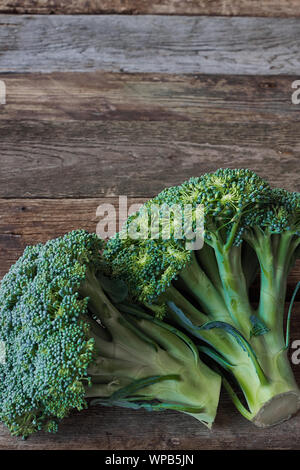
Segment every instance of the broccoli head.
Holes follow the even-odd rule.
[[[299,404],[299,390],[295,382],[287,356],[288,336],[284,337],[284,307],[288,274],[299,253],[300,235],[299,194],[279,189],[272,189],[268,183],[253,172],[246,169],[221,169],[216,172],[193,178],[179,186],[166,189],[130,217],[121,231],[109,240],[103,256],[112,263],[114,275],[127,281],[132,298],[152,311],[154,316],[168,319],[184,328],[198,340],[200,350],[210,356],[230,374],[243,392],[248,406],[242,406],[226,378],[225,384],[240,412],[259,426],[268,426],[284,420],[297,411]],[[203,215],[203,245],[190,248],[190,231],[186,231],[185,207],[190,207],[189,215],[193,234],[197,235],[197,212],[201,208]],[[258,307],[250,301],[249,289],[258,272],[260,273],[260,294]],[[178,213],[181,209],[182,219],[178,222]],[[154,225],[160,228],[153,233]]]
[[[0,362],[0,420],[6,424],[13,435],[27,436],[39,430],[55,432],[59,421],[68,415],[72,409],[80,410],[88,406],[87,397],[94,398],[93,404],[155,410],[172,409],[188,413],[210,426],[215,417],[220,389],[220,377],[200,361],[196,347],[186,336],[173,327],[153,318],[143,309],[128,302],[126,283],[110,278],[109,267],[102,259],[103,242],[95,235],[79,229],[44,244],[28,247],[2,280],[0,291],[0,340],[5,346],[5,360]]]

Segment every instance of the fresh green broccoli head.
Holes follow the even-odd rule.
[[[225,245],[234,231],[233,243],[239,246],[244,228],[260,219],[261,206],[264,211],[271,198],[272,191],[268,183],[251,171],[242,169],[238,170],[221,169],[213,173],[191,179],[180,186],[165,189],[156,197],[146,203],[139,212],[129,217],[122,231],[110,239],[105,251],[105,256],[114,263],[114,272],[121,276],[125,276],[130,286],[132,294],[142,302],[152,302],[169,287],[172,281],[176,279],[179,272],[191,262],[193,251],[186,248],[187,240],[183,229],[181,238],[176,237],[173,221],[171,217],[170,239],[164,240],[162,234],[165,224],[170,223],[170,219],[165,217],[165,206],[170,207],[176,205],[182,208],[184,228],[184,214],[183,210],[186,205],[191,205],[194,214],[199,206],[203,207],[204,224],[204,240],[209,245],[219,242]],[[133,239],[125,234],[130,231],[130,226],[138,218],[142,224],[145,216],[149,222],[147,237]],[[152,240],[150,230],[153,218],[152,206],[159,206],[160,230],[159,237]],[[192,230],[196,231],[197,226],[193,225]]]
[[[292,192],[279,188],[275,188],[272,193],[274,200],[275,204],[275,208],[280,208],[276,210],[279,211],[278,219],[283,225],[283,229],[284,229],[299,236],[300,234],[300,193],[296,192]],[[278,232],[282,232],[279,229]]]
[[[181,194],[187,194],[182,198],[184,203],[201,204],[204,206],[205,220],[207,219],[217,228],[222,227],[224,223],[232,223],[232,219],[236,216],[246,213],[269,201],[271,192],[269,184],[253,172],[249,170],[245,169],[234,170],[230,169],[220,169],[213,173],[209,173],[197,178],[192,178],[181,186]]]
[[[282,365],[274,364],[274,357],[283,357],[286,351],[283,330],[283,316],[287,276],[299,252],[299,194],[271,188],[269,184],[250,170],[238,169],[222,169],[188,181],[179,186],[166,189],[142,207],[138,213],[130,217],[121,232],[110,239],[104,251],[104,257],[112,264],[114,275],[126,279],[132,297],[152,310],[155,316],[170,317],[211,348],[210,352],[226,368],[230,368],[244,392],[250,408],[252,418],[260,422],[267,418],[256,417],[267,397],[292,390],[297,397],[298,390],[286,359],[282,359]],[[191,239],[186,237],[184,211],[185,206],[191,206],[192,232],[196,234],[197,211],[202,208],[204,223],[203,237],[204,243],[202,247],[192,248],[186,244]],[[252,305],[249,290],[257,272],[261,273],[259,308]],[[167,217],[165,208],[174,205],[182,209],[181,236],[175,216]],[[153,223],[157,217],[160,221],[160,228],[155,236],[151,236]],[[131,237],[132,226],[141,225],[141,236]],[[264,388],[268,380],[282,385],[275,391],[273,386]],[[290,371],[290,382],[285,384],[283,368]],[[166,225],[170,226],[170,237],[163,237]],[[153,217],[153,205],[158,207]],[[296,397],[292,408],[296,409]],[[274,419],[282,417],[274,413]]]
[[[56,423],[51,417],[63,418],[74,408],[81,409],[86,406],[84,381],[88,381],[87,368],[91,361],[94,348],[94,340],[89,338],[87,334],[89,326],[84,317],[87,310],[87,299],[82,299],[78,291],[81,283],[85,278],[89,263],[97,265],[103,243],[95,236],[89,236],[83,231],[78,231],[61,238],[42,244],[26,248],[23,255],[10,270],[1,282],[0,297],[0,338],[5,342],[6,356],[6,363],[0,366],[0,417],[7,425],[13,434],[27,435],[41,428],[56,430]]]
[[[101,253],[104,244],[96,235],[80,230],[36,246],[27,247],[23,255],[10,270],[2,281],[0,291],[0,340],[5,344],[6,358],[0,365],[0,420],[6,424],[13,435],[27,436],[41,429],[52,432],[56,432],[58,422],[73,409],[81,410],[87,406],[87,397],[95,397],[95,403],[110,406],[116,405],[135,409],[144,408],[150,410],[173,409],[189,413],[209,425],[214,421],[220,388],[220,377],[200,362],[196,348],[189,339],[164,323],[156,321],[144,311],[127,302],[127,288],[124,282],[110,279],[108,266],[103,261]]]

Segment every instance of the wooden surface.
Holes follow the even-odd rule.
[[[45,16],[0,15],[0,80],[4,81],[7,89],[6,105],[0,105],[0,279],[20,255],[27,244],[42,242],[80,226],[94,232],[100,219],[96,212],[101,203],[117,204],[119,194],[128,196],[128,204],[141,203],[167,186],[175,185],[190,177],[222,167],[249,167],[270,180],[271,184],[299,191],[300,131],[300,106],[291,103],[292,83],[299,78],[300,40],[300,20],[295,18],[300,15],[300,2],[296,0],[214,0],[165,0],[161,1],[107,0],[0,0],[0,13],[43,13]],[[167,449],[300,449],[300,415],[273,429],[260,430],[239,415],[223,393],[215,426],[211,432],[187,416],[173,412],[156,413],[136,412],[120,409],[91,408],[81,413],[73,413],[61,426],[58,435],[40,434],[25,441],[11,437],[5,427],[0,426],[0,449]],[[295,306],[292,323],[292,340],[300,339],[300,301]],[[287,300],[300,277],[300,262],[289,276]],[[250,298],[257,301],[258,285],[256,281]],[[56,16],[51,13],[90,14],[86,16]],[[300,365],[294,365],[295,375],[300,385]],[[93,16],[97,13],[129,13],[125,15]],[[166,16],[138,16],[134,14],[161,14]],[[248,16],[244,18],[223,18],[230,15]],[[187,15],[220,15],[224,17],[191,16]]]
[[[0,65],[0,72],[25,72],[81,71],[105,70],[105,71],[181,73],[273,75],[280,74],[297,74],[299,70],[300,54],[299,20],[292,18],[239,18],[217,17],[155,16],[112,15],[102,16],[58,16],[54,15],[38,16],[26,16],[0,15],[0,42],[1,46]]]
[[[266,17],[270,16],[275,17],[300,16],[300,5],[298,0],[151,0],[49,0],[1,0],[0,5],[0,13],[45,14],[101,14],[105,13],[138,14],[197,15],[238,16],[259,16]]]
[[[191,74],[193,75],[142,73],[136,74],[98,72],[77,73],[67,72],[23,74],[0,74],[0,79],[5,81],[7,89],[7,105],[0,108],[0,120],[87,121],[195,121],[203,123],[258,123],[262,125],[267,123],[286,124],[300,121],[300,106],[292,104],[291,96],[293,91],[292,84],[299,76],[280,76],[212,75]]]
[[[132,197],[151,197],[167,186],[177,184],[190,177],[222,167],[249,167],[270,180],[274,186],[283,186],[291,190],[300,190],[298,172],[300,153],[299,130],[299,106],[291,104],[291,84],[296,77],[264,77],[188,76],[104,74],[98,72],[85,74],[1,75],[7,86],[7,105],[0,107],[0,150],[1,154],[0,197],[21,198],[76,198],[126,195]]]

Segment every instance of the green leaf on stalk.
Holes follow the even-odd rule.
[[[169,331],[177,336],[186,343],[186,344],[191,350],[194,356],[196,362],[198,362],[198,353],[196,348],[191,340],[182,332],[176,328],[150,315],[145,312],[140,308],[138,306],[127,303],[121,303],[118,307],[121,312],[130,314],[139,318],[143,318],[159,326],[164,329]]]
[[[219,321],[212,321],[205,324],[198,328],[199,329],[204,331],[210,330],[215,328],[219,328],[223,330],[232,336],[246,353],[247,353],[253,364],[255,368],[257,374],[262,384],[267,384],[268,380],[263,371],[260,365],[254,350],[250,344],[246,339],[236,328],[229,324],[225,322]]]
[[[292,298],[289,307],[287,320],[286,333],[286,348],[290,347],[289,346],[290,336],[290,323],[292,310],[295,299],[298,292],[300,288],[300,280],[297,284],[292,296]]]
[[[167,409],[171,409],[195,414],[203,412],[203,407],[192,407],[188,405],[172,403],[163,403],[157,402],[148,397],[139,396],[137,392],[144,388],[165,380],[172,380],[179,381],[181,376],[174,374],[169,375],[161,376],[154,376],[134,381],[129,385],[115,392],[108,398],[99,398],[92,400],[91,405],[116,406],[138,410],[142,408],[151,411],[159,411]]]
[[[153,385],[162,381],[169,380],[174,380],[179,381],[181,376],[174,374],[170,374],[163,376],[153,376],[137,380],[133,382],[129,385],[115,392],[110,398],[110,399],[114,400],[118,400],[134,394],[145,387]]]
[[[255,354],[251,346],[243,335],[233,326],[228,323],[220,321],[210,321],[212,322],[208,322],[198,328],[201,330],[210,330],[215,328],[219,328],[225,331],[235,338],[237,342],[246,353],[250,356],[251,354],[255,355]]]
[[[264,323],[263,321],[258,318],[254,315],[251,315],[250,320],[253,326],[253,327],[250,332],[250,338],[252,338],[254,336],[260,336],[265,334],[269,332],[270,330]]]
[[[198,345],[198,350],[206,355],[212,359],[218,364],[224,368],[226,370],[231,372],[234,367],[235,366],[228,361],[220,354],[215,351],[211,348],[203,345]]]

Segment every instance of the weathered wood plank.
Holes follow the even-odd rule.
[[[272,77],[262,76],[198,75],[136,74],[120,74],[96,72],[82,73],[65,73],[57,72],[49,74],[0,74],[0,79],[6,83],[6,106],[0,106],[0,120],[28,120],[69,121],[75,120],[94,121],[116,120],[123,121],[183,121],[198,120],[202,122],[278,122],[299,121],[299,105],[292,104],[291,96],[294,91],[291,84],[299,77],[276,76]]]
[[[27,245],[33,245],[41,242],[43,243],[52,238],[63,235],[69,231],[81,228],[93,232],[97,232],[97,225],[101,219],[99,212],[97,214],[97,209],[100,204],[112,204],[116,210],[116,231],[122,226],[126,216],[119,222],[119,211],[118,198],[109,198],[89,199],[69,199],[65,200],[61,199],[57,200],[53,199],[31,200],[10,199],[8,200],[0,199],[0,280],[12,264],[17,260],[24,250]],[[133,204],[142,204],[147,199],[143,198],[130,198],[128,201],[128,211]]]
[[[109,13],[130,14],[150,14],[203,15],[230,16],[266,16],[277,17],[300,16],[300,6],[298,0],[190,0],[153,0],[150,2],[146,0],[45,0],[1,0],[0,13],[45,14],[105,14]]]
[[[183,121],[146,122],[140,121],[86,121],[83,126],[82,121],[60,122],[36,121],[10,121],[0,120],[0,151],[1,159],[0,182],[0,197],[45,198],[117,196],[121,194],[136,197],[152,197],[165,187],[181,183],[186,179],[222,167],[249,167],[271,181],[273,185],[299,191],[299,159],[300,155],[299,122],[277,123],[217,123],[213,125],[196,120],[187,122]]]
[[[299,69],[300,47],[299,19],[201,17],[151,16],[121,16],[117,15],[99,16],[31,16],[1,15],[0,20],[0,72],[34,72],[103,70],[107,71],[187,73],[250,74],[258,75],[297,74]]]
[[[111,204],[116,208],[117,222],[116,230],[119,229],[119,221],[118,198],[111,198],[90,199],[44,200],[26,200],[14,199],[8,200],[0,199],[0,277],[2,278],[5,273],[21,254],[26,246],[44,242],[52,238],[63,235],[69,231],[82,228],[92,232],[96,231],[97,225],[101,218],[97,213],[97,209],[100,204]],[[146,199],[132,198],[128,200],[128,209],[133,204],[142,204]]]
[[[86,411],[75,412],[61,423],[58,433],[54,435],[43,433],[35,435],[24,441],[18,438],[12,437],[4,426],[0,424],[0,449],[28,449],[52,450],[56,449],[81,450],[85,449],[120,450],[150,449],[155,450],[169,450],[234,449],[300,449],[300,414],[278,426],[265,429],[256,428],[238,413],[230,402],[224,390],[223,392],[215,424],[210,431],[194,419],[183,414],[172,412],[161,412],[151,413],[144,411],[131,411],[119,408],[100,408],[92,407]],[[292,321],[292,341],[300,338],[300,302],[295,306],[295,314]],[[300,364],[293,367],[298,384],[300,384]]]
[[[100,214],[97,209],[100,204],[112,204],[116,211],[116,226],[115,230],[119,230],[119,202],[118,198],[107,197],[109,198],[73,199],[29,199],[0,199],[0,279],[7,272],[9,268],[20,256],[26,246],[41,242],[45,242],[49,239],[62,235],[69,231],[80,228],[93,232],[97,231],[97,226],[101,219]],[[287,298],[291,298],[292,293],[300,277],[300,259],[289,276]],[[128,198],[128,211],[133,204],[142,204],[147,198]],[[251,291],[251,298],[255,300],[258,296],[259,283],[257,279]]]

